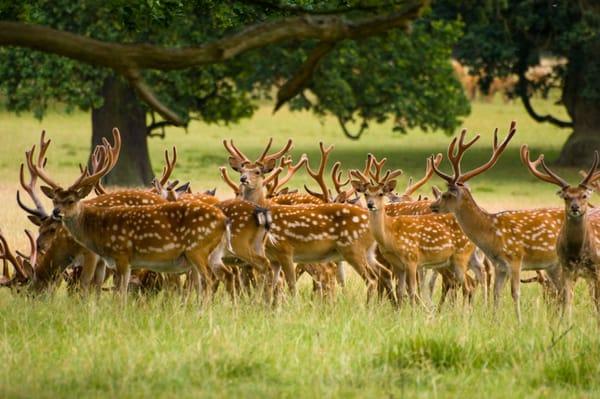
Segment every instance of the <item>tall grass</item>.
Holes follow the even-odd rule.
[[[585,287],[578,287],[572,327],[549,313],[536,284],[523,287],[523,324],[517,326],[508,293],[496,316],[478,300],[470,311],[459,305],[448,306],[438,313],[408,308],[397,311],[384,301],[365,304],[365,288],[354,275],[333,303],[312,299],[308,280],[301,280],[300,295],[277,309],[266,308],[258,298],[245,299],[235,307],[222,292],[206,307],[163,294],[145,298],[134,297],[124,308],[109,295],[86,300],[60,292],[34,298],[0,289],[0,397],[253,397],[523,397],[598,397],[600,388],[600,334]],[[227,160],[220,140],[232,136],[244,150],[254,155],[272,134],[280,144],[288,137],[296,139],[295,153],[318,154],[318,140],[337,145],[332,157],[341,160],[348,167],[361,165],[367,152],[389,157],[389,164],[420,177],[426,154],[444,151],[449,139],[442,134],[413,132],[405,136],[395,136],[388,125],[375,127],[358,142],[344,140],[334,121],[282,111],[273,118],[265,107],[252,119],[235,126],[207,126],[196,122],[188,131],[170,130],[165,140],[151,140],[151,155],[156,171],[160,170],[162,149],[176,143],[181,154],[176,177],[189,178],[196,189],[218,186],[222,196],[228,196],[215,168]],[[495,168],[472,182],[476,199],[490,209],[561,205],[553,187],[536,182],[519,163],[517,147],[524,142],[555,157],[566,137],[556,129],[531,122],[517,104],[475,104],[464,126],[485,136],[468,156],[467,163],[483,162],[488,155],[492,131],[497,125],[503,135],[512,119],[517,119],[520,132]],[[53,112],[41,124],[28,116],[0,115],[0,200],[0,226],[14,245],[24,249],[26,241],[20,231],[30,225],[14,203],[18,169],[24,149],[36,142],[43,126],[54,140],[48,169],[66,183],[75,176],[77,163],[85,160],[89,144],[89,116],[79,113],[66,116]],[[309,181],[301,175],[294,185]],[[562,171],[571,178],[576,171]],[[553,107],[544,102],[537,107]]]

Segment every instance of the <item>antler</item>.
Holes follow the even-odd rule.
[[[40,151],[38,155],[37,160],[35,164],[33,159],[35,151],[36,146],[34,144],[31,149],[32,150],[26,151],[26,161],[31,174],[39,177],[47,184],[52,188],[55,189],[59,187],[59,184],[54,181],[45,173],[45,169],[46,161],[45,155],[50,144],[51,140],[45,140],[45,131],[42,131],[40,139]]]
[[[163,168],[163,172],[161,177],[158,181],[163,187],[168,181],[173,171],[176,164],[177,158],[177,151],[174,145],[172,149],[172,153],[173,155],[171,160],[169,157],[169,153],[166,149],[164,153],[165,159],[165,165]]]
[[[331,195],[323,176],[326,165],[330,154],[333,150],[335,146],[331,145],[325,149],[323,142],[319,143],[321,154],[321,158],[318,170],[316,172],[312,170],[308,161],[307,161],[306,165],[306,169],[308,173],[318,184],[321,189],[322,194],[320,194],[311,190],[305,185],[304,187],[307,192],[312,195],[323,200],[325,202],[329,202]]]
[[[228,174],[227,169],[226,167],[220,167],[219,170],[222,178],[227,185],[231,188],[236,196],[240,195],[241,192],[239,186],[232,180]]]
[[[409,180],[407,187],[403,193],[401,197],[410,197],[420,188],[432,177],[433,173],[433,169],[428,159],[427,162],[426,171],[423,178],[413,184],[412,181],[412,176]],[[438,167],[442,160],[442,154],[438,153],[435,157],[433,161],[435,166]]]
[[[533,163],[530,159],[528,146],[525,143],[521,148],[520,153],[523,164],[528,168],[531,173],[539,179],[543,181],[551,183],[559,186],[564,189],[569,186],[568,182],[567,182],[552,171],[548,168],[544,161],[544,155],[540,154],[537,159]],[[546,173],[543,173],[537,169],[540,164]]]
[[[20,198],[20,193],[18,190],[16,195],[18,205],[26,212],[40,219],[40,221],[46,219],[49,215],[45,210],[41,201],[38,197],[35,192],[35,187],[37,180],[37,175],[29,168],[30,175],[30,179],[28,184],[25,183],[24,168],[23,162],[20,166],[20,183],[22,187],[29,195],[35,205],[35,209],[30,208],[23,203]]]
[[[497,135],[498,129],[494,129],[494,136],[492,156],[486,163],[464,174],[461,171],[460,163],[464,154],[481,136],[477,134],[472,140],[466,143],[464,142],[466,133],[466,128],[461,131],[459,138],[455,137],[450,144],[448,150],[448,158],[453,166],[454,177],[440,171],[435,164],[433,154],[430,158],[429,162],[435,173],[446,181],[451,185],[460,184],[464,183],[473,177],[480,174],[494,166],[500,156],[516,132],[516,122],[512,121],[506,138],[499,144]],[[455,147],[458,143],[458,148]]]
[[[121,146],[121,139],[119,130],[117,128],[113,128],[112,134],[113,132],[114,147],[104,137],[102,140],[102,144],[96,147],[94,151],[97,154],[99,165],[98,169],[93,171],[84,171],[80,176],[68,189],[75,189],[87,186],[95,186],[101,178],[111,171],[117,162]]]
[[[0,258],[12,264],[15,270],[16,274],[14,278],[5,282],[4,285],[10,285],[16,279],[24,281],[28,280],[31,276],[27,273],[25,263],[25,256],[18,254],[16,255],[11,251],[7,241],[0,230]],[[25,230],[31,246],[31,254],[29,257],[29,261],[31,265],[35,264],[37,253],[35,242],[31,233],[27,230]]]
[[[267,195],[271,197],[277,194],[278,190],[288,182],[308,161],[306,154],[302,154],[301,158],[296,165],[292,165],[292,158],[288,156],[281,159],[280,164],[281,170],[279,174],[278,172],[267,189]],[[279,176],[283,168],[287,168],[287,175],[280,180]]]
[[[593,184],[599,177],[600,179],[600,173],[596,173],[597,171],[600,160],[600,156],[598,150],[594,151],[594,160],[592,166],[587,174],[584,178],[579,184],[580,186],[588,188],[587,187],[591,184]]]
[[[227,140],[223,140],[223,143],[226,149],[230,154],[232,157],[237,159],[243,162],[250,162],[249,158],[242,153],[234,144],[232,139],[230,139],[228,143]]]
[[[292,139],[288,139],[287,144],[280,150],[271,155],[267,155],[268,151],[269,151],[272,144],[273,139],[271,137],[266,147],[261,155],[256,162],[264,164],[273,160],[277,160],[287,153],[292,148],[293,144]]]

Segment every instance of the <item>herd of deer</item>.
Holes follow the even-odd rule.
[[[114,273],[116,290],[124,299],[132,280],[144,287],[158,283],[182,289],[180,275],[186,273],[186,291],[209,298],[222,283],[234,301],[239,293],[256,288],[270,302],[275,302],[282,293],[281,270],[292,296],[296,293],[296,278],[304,271],[312,276],[315,291],[330,296],[336,285],[345,285],[342,260],[351,266],[365,282],[369,299],[376,292],[398,306],[407,297],[412,304],[430,296],[437,274],[443,279],[440,307],[449,292],[461,291],[465,300],[471,300],[475,288],[480,286],[485,300],[494,272],[493,303],[498,304],[502,288],[509,276],[517,319],[521,320],[520,301],[521,271],[536,270],[547,291],[562,302],[562,308],[570,316],[574,283],[580,275],[589,281],[594,301],[600,312],[600,212],[587,204],[596,180],[600,182],[599,155],[578,186],[571,186],[546,165],[542,154],[532,163],[526,144],[521,149],[521,159],[535,177],[558,186],[566,208],[507,211],[492,214],[479,207],[465,183],[494,166],[517,130],[513,121],[505,139],[499,143],[496,129],[490,160],[475,169],[463,172],[460,161],[479,136],[465,142],[465,129],[450,143],[447,154],[454,173],[441,172],[442,154],[428,158],[425,176],[398,195],[395,191],[400,170],[384,170],[386,160],[368,154],[363,170],[350,170],[345,177],[339,161],[331,169],[333,192],[324,175],[332,148],[321,145],[320,167],[312,169],[305,154],[294,164],[288,154],[292,147],[291,139],[282,149],[270,154],[272,139],[257,160],[251,160],[230,140],[224,142],[231,168],[239,174],[239,183],[230,178],[226,167],[219,168],[223,179],[234,190],[234,199],[220,200],[212,192],[192,193],[189,185],[170,180],[178,154],[165,152],[166,165],[160,178],[153,181],[153,188],[107,192],[99,182],[117,163],[121,141],[118,129],[113,130],[114,144],[105,141],[94,150],[90,164],[68,188],[51,178],[45,168],[50,141],[42,133],[39,145],[26,152],[26,161],[20,168],[20,183],[35,205],[29,208],[17,191],[17,202],[38,228],[38,238],[26,231],[31,247],[30,256],[11,250],[5,237],[0,233],[0,257],[5,261],[0,285],[22,288],[25,284],[33,291],[46,290],[66,275],[86,293],[93,285],[100,292],[108,272]],[[284,188],[298,170],[305,168],[321,189],[303,194]],[[435,201],[411,197],[435,173],[448,183],[444,193],[433,187]],[[46,183],[39,188],[53,203],[53,212],[46,212],[36,190],[37,179]],[[78,266],[77,273],[66,274],[68,266]],[[435,271],[426,285],[426,269]],[[11,274],[6,262],[12,263],[15,272]],[[86,200],[93,190],[97,196]],[[25,167],[31,176],[27,182]]]

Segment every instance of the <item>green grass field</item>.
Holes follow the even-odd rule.
[[[257,299],[246,300],[234,307],[222,292],[211,305],[203,308],[163,294],[148,298],[132,298],[124,309],[108,293],[98,300],[84,300],[61,291],[51,296],[33,298],[0,290],[0,397],[218,397],[239,395],[245,397],[499,397],[597,397],[600,393],[600,335],[585,285],[578,286],[572,327],[549,315],[536,284],[523,287],[523,324],[517,326],[507,288],[500,312],[494,317],[478,298],[471,311],[452,305],[437,314],[407,307],[398,312],[386,303],[365,304],[365,288],[353,275],[346,289],[339,291],[334,304],[311,298],[309,280],[303,277],[299,297],[274,310],[266,307]],[[319,140],[337,145],[331,158],[341,160],[346,168],[362,165],[367,152],[388,157],[390,166],[403,168],[407,175],[422,176],[427,154],[445,151],[449,138],[441,133],[397,135],[391,132],[390,125],[374,126],[358,143],[345,139],[333,119],[318,120],[310,114],[281,112],[274,117],[266,106],[251,119],[234,126],[208,126],[195,122],[187,133],[175,129],[168,132],[166,140],[151,139],[151,155],[156,172],[161,169],[162,151],[175,143],[181,155],[175,177],[190,180],[196,190],[218,186],[220,197],[230,196],[219,178],[217,168],[227,160],[220,140],[231,137],[247,152],[256,154],[270,135],[280,144],[288,137],[295,138],[295,154],[317,155]],[[536,181],[521,165],[517,148],[528,142],[535,153],[542,150],[552,160],[566,138],[566,132],[532,122],[518,104],[476,104],[463,126],[484,136],[467,158],[467,164],[483,162],[489,155],[493,127],[499,127],[502,137],[512,119],[518,121],[518,133],[496,168],[471,182],[475,197],[486,209],[503,209],[561,205],[553,186]],[[51,113],[42,123],[26,115],[0,114],[0,183],[0,226],[14,246],[25,249],[24,228],[33,228],[13,200],[24,150],[34,143],[43,127],[53,140],[48,168],[65,184],[75,177],[78,163],[85,161],[89,145],[90,117],[86,114]],[[308,179],[301,175],[291,185],[299,187]],[[567,177],[575,178],[576,170],[563,170]],[[540,112],[552,107],[547,103],[539,103]]]

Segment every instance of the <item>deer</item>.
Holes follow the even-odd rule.
[[[599,151],[595,151],[592,166],[583,178],[576,186],[569,183],[546,165],[543,154],[539,155],[535,161],[531,162],[528,145],[522,145],[520,154],[522,162],[533,175],[539,180],[559,186],[558,196],[564,201],[564,220],[560,229],[556,243],[556,249],[562,272],[563,290],[562,294],[563,310],[570,321],[572,317],[573,288],[578,277],[582,277],[591,282],[593,298],[597,311],[600,312],[600,212],[594,209],[589,209],[588,201],[593,192],[592,185],[600,179],[600,173],[598,169],[600,158]],[[538,170],[541,165],[542,170]]]
[[[103,260],[98,260],[94,253],[79,244],[70,234],[62,224],[60,219],[48,214],[36,192],[37,176],[29,165],[33,165],[35,146],[30,150],[26,152],[26,158],[31,158],[27,163],[30,176],[29,182],[25,183],[24,164],[20,166],[20,183],[23,189],[29,196],[36,208],[29,207],[25,204],[17,190],[17,203],[28,215],[28,219],[39,228],[36,245],[39,255],[31,277],[31,287],[35,292],[46,288],[71,264],[79,262],[82,266],[79,282],[85,294],[88,290],[93,279],[98,293],[104,281],[105,267]],[[100,196],[85,202],[89,204],[98,207],[142,205],[150,205],[166,202],[157,196],[143,190],[125,190],[113,193],[106,193],[99,180],[94,189]],[[45,156],[51,141],[46,139],[44,130],[40,138],[40,149],[37,164],[45,166],[47,160]],[[97,169],[103,155],[96,151],[91,156],[92,171]]]
[[[276,161],[288,152],[292,146],[291,140],[280,150],[268,156],[272,142],[272,138],[258,159],[253,162],[239,150],[232,141],[224,141],[225,147],[230,154],[229,165],[240,174],[240,195],[245,199],[268,208],[271,212],[273,221],[266,245],[266,253],[272,264],[274,281],[278,278],[282,268],[291,294],[296,295],[296,276],[294,263],[320,263],[342,259],[350,264],[364,281],[367,287],[367,298],[371,298],[375,285],[376,271],[386,269],[377,262],[374,255],[375,241],[369,230],[366,211],[356,205],[324,203],[318,204],[283,205],[270,203],[266,197],[265,189],[277,173]]]
[[[464,154],[481,136],[476,136],[471,141],[465,142],[466,129],[462,130],[459,136],[453,139],[448,148],[448,157],[453,169],[453,175],[446,174],[433,164],[433,157],[429,158],[435,173],[447,182],[447,190],[437,195],[436,200],[430,205],[434,213],[453,213],[466,236],[477,246],[495,266],[494,297],[494,309],[498,308],[501,291],[509,275],[511,282],[511,292],[514,304],[514,309],[518,322],[522,321],[520,303],[520,274],[522,270],[544,270],[552,280],[556,288],[560,283],[560,269],[555,245],[563,216],[562,210],[549,208],[507,211],[496,213],[488,213],[476,203],[466,183],[471,179],[493,167],[516,132],[516,121],[510,124],[508,133],[503,141],[498,144],[498,129],[495,129],[491,158],[482,165],[466,172],[461,170],[461,161]]]
[[[227,269],[221,264],[220,256],[227,244],[228,225],[225,215],[218,209],[207,204],[170,202],[164,204],[140,206],[119,206],[103,208],[87,204],[82,200],[91,192],[98,180],[110,172],[117,160],[120,148],[120,135],[117,129],[113,129],[114,147],[106,139],[101,146],[105,153],[101,167],[93,174],[86,169],[69,187],[64,188],[51,178],[46,172],[43,164],[32,162],[33,153],[28,158],[29,166],[46,185],[41,187],[42,192],[53,201],[54,206],[53,215],[60,219],[73,238],[83,246],[97,254],[115,267],[120,277],[119,292],[125,302],[132,267],[137,268],[142,267],[158,271],[177,272],[191,268],[196,281],[200,282],[200,275],[210,279],[209,267],[224,274]],[[200,295],[200,287],[196,283],[196,293]]]
[[[392,201],[385,206],[386,213],[390,216],[413,215],[424,215],[432,213],[431,206],[432,200],[414,200],[413,196],[416,191],[422,187],[430,180],[434,173],[428,158],[424,176],[414,183],[412,177],[410,177],[406,188],[401,194],[391,193],[387,196]],[[474,273],[478,285],[481,285],[484,302],[486,302],[489,282],[487,269],[491,269],[491,265],[480,249],[476,248],[469,262],[469,269]],[[444,278],[444,284],[442,290],[444,296],[448,291],[450,285],[455,285],[453,281],[446,280],[452,277],[452,273],[445,273],[441,276]],[[428,296],[431,297],[437,277],[439,273],[434,272],[428,282],[429,288]],[[442,160],[442,154],[438,153],[434,158],[434,165],[439,166]],[[422,292],[425,292],[424,281],[425,279],[424,272],[420,280]],[[433,186],[434,196],[437,189]],[[467,280],[470,280],[470,276],[466,275]],[[375,168],[382,166],[375,164]],[[471,286],[475,285],[472,281]],[[459,229],[458,225],[454,226]]]
[[[417,270],[422,267],[437,268],[449,267],[466,292],[471,291],[465,278],[468,262],[475,248],[471,241],[455,226],[456,222],[451,215],[445,215],[389,216],[385,207],[385,199],[395,188],[397,183],[395,178],[403,174],[401,170],[389,170],[381,177],[381,171],[386,159],[379,161],[371,154],[376,168],[375,174],[366,175],[357,170],[350,171],[353,178],[351,182],[357,192],[363,194],[369,211],[368,217],[371,230],[374,236],[381,254],[391,266],[398,283],[397,289],[398,301],[401,302],[405,283],[408,289],[409,298],[412,304],[420,300],[417,290]]]

